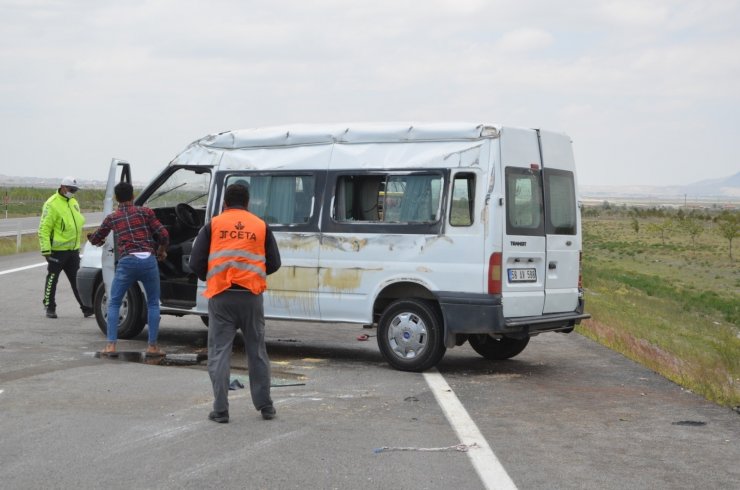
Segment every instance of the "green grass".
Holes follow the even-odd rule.
[[[34,235],[22,235],[21,240],[21,247],[19,251],[17,248],[17,236],[9,237],[0,237],[0,256],[9,255],[19,252],[24,252],[39,251],[39,244],[37,235],[33,234]]]
[[[35,234],[26,234],[21,236],[20,250],[17,249],[17,236],[7,237],[0,237],[0,256],[9,255],[17,253],[39,251],[39,244],[38,235],[34,233]],[[95,228],[84,228],[81,233],[81,245],[84,246],[87,233],[94,231]]]
[[[8,218],[32,216],[40,216],[43,203],[57,190],[50,188],[12,187],[0,187],[0,196],[3,200],[0,203],[0,216],[5,217],[7,211]],[[80,189],[75,196],[78,201],[83,212],[89,212],[102,211],[103,202],[105,193],[105,189]]]
[[[0,195],[3,199],[0,203],[0,217],[4,218],[7,210],[8,218],[35,216],[40,216],[43,204],[56,190],[51,188],[15,187],[0,187]],[[17,237],[0,237],[0,256],[22,252],[39,251],[38,238],[36,234],[22,235],[20,251],[17,247]],[[90,212],[97,212],[102,211],[105,189],[80,189],[75,196],[79,203],[83,213]],[[83,231],[83,244],[87,231]]]
[[[665,235],[665,244],[656,230],[649,231],[651,222],[664,218],[640,218],[640,231],[636,234],[630,223],[631,219],[625,214],[616,216],[584,218],[584,246],[583,269],[587,311],[594,317],[577,328],[580,332],[642,363],[684,387],[720,404],[733,407],[740,405],[740,274],[739,262],[729,259],[728,242],[718,234],[710,220],[702,221],[703,230],[692,243],[691,236],[676,228]]]

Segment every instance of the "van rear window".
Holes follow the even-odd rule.
[[[542,185],[539,171],[522,167],[505,167],[506,217],[507,235],[516,235],[539,236],[544,234],[542,196]]]
[[[546,233],[551,234],[572,235],[576,235],[576,226],[577,210],[575,199],[575,187],[573,173],[569,171],[547,168],[544,170],[546,221]]]

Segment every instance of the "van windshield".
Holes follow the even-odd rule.
[[[167,178],[142,204],[151,208],[157,208],[174,206],[179,203],[187,203],[193,206],[202,207],[206,206],[210,182],[210,172],[204,172],[200,169],[179,168],[167,177]]]

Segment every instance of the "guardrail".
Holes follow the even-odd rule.
[[[35,234],[37,233],[37,229],[24,229],[26,230],[18,229],[20,230],[10,231],[0,231],[0,237],[6,237],[20,235],[31,234]]]
[[[15,230],[7,231],[0,231],[0,238],[7,237],[16,237],[16,252],[20,252],[21,248],[22,240],[23,235],[36,235],[39,230],[37,228],[29,229],[20,229]],[[101,223],[86,223],[83,229],[86,228],[97,228]]]

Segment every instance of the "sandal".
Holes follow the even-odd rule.
[[[145,356],[152,357],[160,356],[164,356],[166,355],[164,351],[159,348],[158,346],[154,346],[150,345],[147,349],[145,353]]]
[[[100,353],[101,356],[117,356],[118,354],[116,351],[116,344],[112,344],[108,343],[105,347]]]

